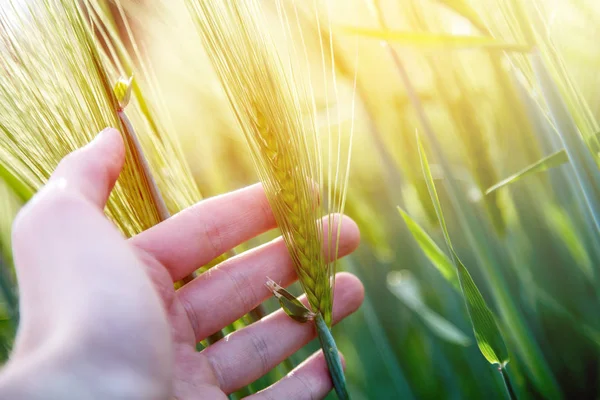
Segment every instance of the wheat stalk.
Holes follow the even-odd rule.
[[[255,0],[241,1],[225,0],[205,1],[189,0],[188,4],[197,24],[210,59],[223,85],[249,146],[256,168],[311,309],[297,318],[304,320],[314,319],[339,397],[348,398],[335,343],[329,331],[332,321],[333,285],[339,236],[334,234],[335,228],[331,217],[328,231],[323,233],[323,212],[342,211],[345,198],[348,170],[342,166],[342,147],[340,139],[332,140],[333,133],[329,129],[327,149],[321,149],[316,122],[316,103],[312,93],[311,80],[300,82],[297,75],[293,74],[295,50],[292,44],[290,53],[280,57],[272,38],[265,30],[264,11]],[[284,36],[289,39],[294,15],[289,16],[277,1],[278,15]],[[283,297],[272,281],[267,283],[281,301]],[[324,174],[329,184],[326,189]]]
[[[113,84],[125,71],[99,44],[93,30],[106,29],[100,25],[92,25],[92,3],[86,2],[84,6],[67,0],[29,1],[26,8],[20,0],[9,0],[0,11],[0,54],[0,158],[8,169],[29,186],[36,190],[43,185],[62,157],[85,144],[99,131],[108,125],[125,130],[119,116],[118,101],[113,92]],[[142,128],[141,147],[136,148],[135,143],[125,134],[126,160],[124,169],[107,205],[106,213],[128,237],[157,224],[162,219],[152,192],[153,175],[160,183],[169,182],[163,193],[176,194],[168,197],[170,209],[175,212],[200,198],[190,173],[181,158],[172,157],[178,151],[174,139],[167,134],[157,137],[157,132],[150,129],[148,120],[139,108],[140,99],[136,98],[136,104],[128,108],[135,124]],[[144,173],[140,151],[143,147],[153,170],[150,180]],[[165,178],[160,167],[168,163],[170,173],[178,176]]]
[[[308,151],[311,145],[316,145],[316,129],[313,120],[308,121],[298,110],[306,107],[291,87],[292,83],[285,74],[272,44],[267,37],[252,27],[260,25],[257,19],[260,14],[257,4],[251,1],[237,3],[229,1],[221,2],[214,1],[200,2],[190,1],[194,11],[211,58],[220,77],[248,142],[259,175],[293,261],[312,308],[321,313],[331,323],[331,271],[325,261],[322,249],[323,236],[318,194],[313,185],[320,185],[319,166],[314,164]]]

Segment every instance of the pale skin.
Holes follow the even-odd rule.
[[[172,284],[224,252],[274,227],[275,222],[261,186],[256,185],[200,202],[152,228],[127,240],[103,214],[104,206],[123,165],[124,147],[119,131],[107,129],[88,145],[66,157],[57,168],[48,183],[20,212],[13,227],[13,248],[20,293],[21,322],[10,362],[0,372],[0,398],[29,400],[46,399],[180,399],[226,400],[228,394],[256,380],[315,337],[314,326],[293,321],[280,310],[210,346],[201,352],[195,352],[195,344],[247,313],[271,295],[264,283],[268,276],[285,287],[297,279],[284,243],[278,239],[225,261],[175,292]],[[322,399],[333,387],[321,352],[310,357],[290,374],[263,391],[247,397],[252,400],[273,399]],[[356,277],[346,273],[336,275],[334,323],[359,308],[363,298],[363,287]],[[359,232],[353,221],[343,216],[339,256],[349,254],[359,245]]]

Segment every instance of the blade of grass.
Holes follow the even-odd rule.
[[[495,317],[487,305],[484,299],[465,266],[460,260],[453,249],[452,251],[453,257],[457,267],[463,293],[473,328],[477,343],[481,352],[490,364],[499,364],[500,367],[504,367],[509,361],[508,351],[506,347],[504,339],[496,323]]]
[[[569,159],[565,150],[563,149],[545,157],[538,161],[528,166],[516,173],[504,179],[486,190],[485,194],[487,195],[493,192],[519,180],[527,176],[540,172],[568,163]]]
[[[415,46],[421,48],[449,48],[458,49],[477,48],[526,53],[531,51],[532,47],[524,44],[512,43],[505,43],[491,37],[480,36],[442,34],[422,32],[395,31],[347,26],[341,26],[338,28],[347,33],[375,39],[384,40],[406,46]]]
[[[508,395],[511,399],[516,398],[504,369],[509,360],[509,354],[503,337],[498,327],[494,316],[466,268],[457,255],[452,244],[434,182],[423,146],[417,135],[417,138],[423,171],[425,178],[447,245],[458,273],[460,285],[478,346],[482,354],[490,364],[498,364],[498,369],[504,378]]]
[[[550,206],[544,209],[544,214],[549,226],[569,252],[574,260],[576,261],[575,265],[587,278],[593,281],[595,273],[592,260],[591,260],[584,243],[585,243],[577,227],[566,211],[562,208],[554,206]]]
[[[465,300],[477,342],[480,349],[485,358],[492,364],[496,363],[503,367],[509,361],[508,354],[504,340],[501,333],[496,324],[494,317],[466,268],[457,255],[452,244],[435,186],[425,151],[420,140],[417,135],[418,146],[421,158],[421,162],[425,178],[447,246],[451,254],[451,258],[458,273],[459,280],[462,293]]]
[[[411,234],[425,255],[439,272],[440,272],[453,287],[460,292],[460,286],[455,267],[452,262],[442,250],[438,246],[432,238],[426,233],[424,229],[413,220],[405,211],[398,207],[398,210],[403,218]]]
[[[539,53],[535,53],[531,58],[532,65],[537,79],[558,134],[574,169],[577,181],[584,194],[585,200],[597,229],[600,230],[600,172],[597,164],[582,137],[569,110],[562,97],[556,84],[552,78]]]

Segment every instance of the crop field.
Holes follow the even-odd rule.
[[[240,399],[272,384],[320,347],[336,342],[347,363],[343,375],[336,357],[327,360],[337,388],[327,398],[378,399],[599,399],[600,391],[600,1],[591,0],[0,0],[0,360],[8,359],[19,320],[18,291],[11,254],[11,225],[19,209],[42,187],[62,157],[85,144],[107,125],[119,128],[127,138],[127,162],[105,213],[130,238],[198,201],[261,181],[280,229],[251,240],[198,270],[203,273],[225,259],[282,235],[301,282],[287,289],[296,297],[306,292],[309,308],[297,304],[283,289],[268,283],[277,296],[199,345],[198,350],[282,307],[295,319],[314,324],[320,337],[249,386],[229,396]],[[334,272],[346,271],[358,276],[365,286],[365,299],[359,311],[331,327]],[[322,233],[330,212],[348,214],[360,227],[361,243],[356,252],[333,263],[339,237]],[[152,185],[163,195],[158,204]]]

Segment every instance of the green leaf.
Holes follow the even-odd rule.
[[[503,366],[509,361],[508,352],[503,338],[492,313],[463,263],[460,260],[453,247],[447,228],[427,158],[424,148],[417,132],[417,140],[421,161],[421,165],[430,194],[435,209],[454,264],[457,269],[460,284],[478,346],[482,354],[489,362],[493,364],[497,363]]]
[[[438,246],[432,238],[404,211],[398,206],[398,210],[403,218],[410,232],[425,255],[436,268],[454,288],[460,291],[460,286],[455,268],[452,262],[448,257]]]
[[[293,319],[299,322],[304,323],[314,319],[316,315],[311,311],[294,296],[282,287],[269,278],[266,284],[267,288],[269,288],[278,300],[282,309]]]
[[[0,160],[0,179],[4,181],[11,190],[18,196],[21,201],[26,202],[34,196],[35,190],[18,177],[13,171],[6,166],[2,160]]]
[[[423,146],[420,137],[417,132],[416,139],[419,153],[421,165],[427,187],[439,222],[441,226],[444,237],[449,250],[452,248],[450,239],[445,220],[442,213],[441,204],[435,186],[433,177],[424,147]]]
[[[341,26],[340,29],[347,33],[354,34],[365,37],[382,40],[409,46],[414,46],[424,48],[452,48],[456,49],[465,48],[480,48],[527,53],[532,50],[532,46],[520,44],[505,43],[491,37],[481,36],[442,34],[434,33],[398,31],[347,26]]]
[[[486,195],[487,195],[520,179],[529,175],[548,170],[548,169],[562,165],[569,162],[569,158],[565,150],[562,149],[530,165],[518,172],[499,182],[486,190]]]
[[[479,348],[484,357],[492,364],[496,363],[504,366],[509,360],[508,351],[501,333],[498,327],[494,316],[485,301],[466,268],[452,249],[454,259],[458,269],[458,273],[465,301],[471,321],[476,340]]]

